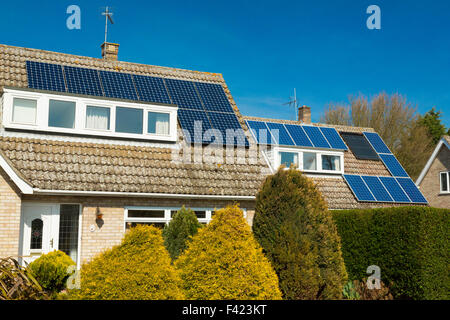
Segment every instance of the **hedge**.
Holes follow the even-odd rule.
[[[450,210],[427,207],[419,207],[409,206],[378,209],[362,209],[333,211],[333,216],[341,237],[343,257],[350,280],[359,280],[367,276],[366,270],[369,265],[378,265],[381,270],[381,280],[389,286],[396,299],[424,299],[428,300],[439,299],[450,299],[449,263],[450,259],[449,231],[450,227]]]

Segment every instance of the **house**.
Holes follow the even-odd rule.
[[[418,178],[416,184],[429,201],[430,206],[450,209],[450,136],[446,135],[441,138]]]
[[[311,110],[307,107],[299,108],[299,121],[289,121],[242,117],[221,74],[186,70],[118,61],[118,44],[103,43],[101,59],[5,45],[0,45],[0,86],[1,90],[0,129],[0,256],[22,256],[26,263],[55,248],[68,253],[78,264],[120,242],[126,229],[142,223],[163,226],[169,222],[173,213],[184,205],[193,209],[202,223],[208,223],[215,210],[232,203],[239,203],[250,225],[253,219],[256,194],[265,177],[276,170],[280,164],[293,164],[315,180],[331,209],[382,207],[397,205],[426,205],[426,201],[398,162],[373,129],[311,124]]]

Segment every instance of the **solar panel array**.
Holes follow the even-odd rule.
[[[275,144],[279,145],[292,146],[310,147],[328,149],[348,150],[348,148],[340,136],[336,129],[328,127],[321,127],[302,125],[288,124],[250,120],[245,120],[256,141],[260,144],[266,144],[270,145]],[[266,137],[268,139],[260,139]]]
[[[366,176],[343,174],[344,178],[358,201],[365,202],[379,202],[402,203],[427,204],[427,201],[415,184],[410,178],[398,178],[383,176]]]
[[[202,137],[209,129],[214,129],[222,135],[223,143],[237,145],[249,145],[235,113],[221,85],[217,84],[205,83],[139,75],[117,72],[58,65],[31,61],[27,61],[28,87],[34,89],[96,96],[100,96],[138,101],[168,104],[174,104],[179,107],[178,118],[181,126],[189,136],[185,136],[189,142],[201,141],[206,144],[211,139]],[[234,136],[226,139],[227,130],[233,131]],[[194,134],[194,127],[201,127],[201,131]],[[214,132],[208,132],[209,136],[214,136]],[[212,140],[218,142],[218,137]]]
[[[378,156],[382,161],[393,177],[402,177],[409,178],[409,176],[400,163],[392,153],[382,139],[377,133],[369,132],[363,132],[364,135],[378,155]]]

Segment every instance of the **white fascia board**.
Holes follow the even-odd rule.
[[[57,195],[64,196],[62,195],[73,196],[101,196],[124,197],[141,197],[164,198],[170,198],[193,199],[206,199],[239,200],[254,200],[257,198],[254,196],[238,196],[216,195],[206,195],[184,194],[153,193],[120,192],[89,191],[56,190],[46,190],[34,188],[33,190],[35,194],[46,195]]]
[[[430,157],[427,162],[425,166],[421,172],[417,180],[416,181],[416,186],[419,186],[430,168],[433,162],[443,145],[445,145],[450,150],[450,146],[446,139],[442,138],[441,139]]]
[[[26,182],[21,178],[20,178],[9,164],[0,153],[0,166],[19,189],[23,194],[33,194],[33,188]]]

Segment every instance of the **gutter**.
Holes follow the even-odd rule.
[[[33,190],[33,194],[40,195],[77,196],[100,196],[123,197],[139,197],[162,198],[170,198],[193,199],[212,199],[235,200],[255,200],[257,196],[240,196],[218,195],[207,195],[185,194],[152,193],[121,192],[92,191],[82,191],[60,190],[50,190],[34,188]]]

